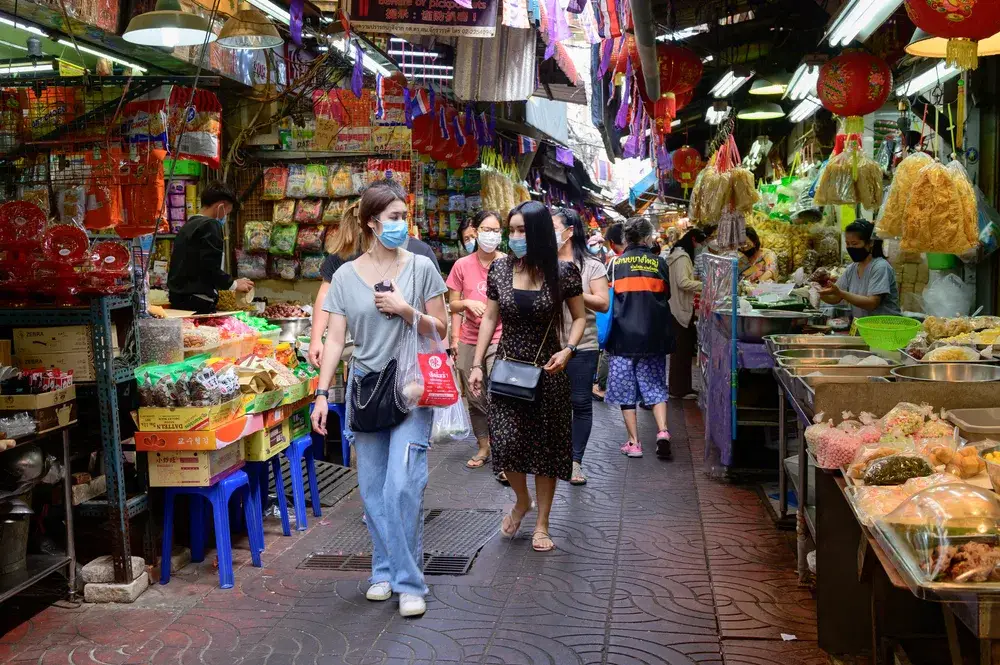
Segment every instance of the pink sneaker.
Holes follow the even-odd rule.
[[[627,452],[630,448],[632,444],[631,441],[627,441],[619,447],[622,454],[626,454]]]
[[[631,458],[640,458],[643,456],[642,447],[640,443],[634,443],[630,442],[629,444],[623,451],[625,455]]]

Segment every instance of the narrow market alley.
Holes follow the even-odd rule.
[[[366,573],[300,569],[308,555],[325,551],[341,530],[359,522],[361,510],[356,492],[292,538],[281,537],[276,519],[269,519],[264,568],[249,567],[245,540],[237,546],[236,588],[220,590],[210,554],[204,564],[186,566],[167,586],[154,585],[131,606],[68,606],[64,601],[32,615],[29,596],[5,605],[0,622],[0,663],[135,665],[391,665],[444,663],[655,664],[723,663],[727,665],[817,665],[829,661],[817,647],[814,603],[810,592],[797,584],[791,534],[776,529],[755,491],[714,481],[702,472],[703,421],[693,401],[670,405],[675,459],[665,463],[649,452],[641,459],[626,459],[617,450],[624,431],[616,409],[595,404],[595,428],[585,460],[590,482],[583,488],[560,483],[551,520],[557,551],[543,555],[530,550],[531,516],[513,542],[492,536],[466,575],[428,578],[431,588],[426,616],[413,620],[399,618],[395,602],[369,603],[363,597]],[[513,495],[486,472],[465,470],[469,450],[464,446],[442,446],[434,450],[425,508],[498,509],[509,507]],[[650,418],[642,436],[652,439]]]

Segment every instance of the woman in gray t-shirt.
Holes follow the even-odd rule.
[[[876,315],[901,315],[895,271],[886,259],[882,249],[882,241],[873,238],[874,226],[871,222],[860,220],[849,224],[845,230],[845,243],[853,264],[849,266],[834,285],[822,290],[820,294],[822,299],[829,304],[839,304],[844,301],[851,305],[854,318]]]
[[[327,392],[343,351],[348,328],[354,341],[353,363],[346,392],[352,393],[354,381],[371,372],[380,372],[398,353],[406,333],[416,324],[420,335],[446,337],[445,283],[430,260],[402,249],[408,233],[406,192],[390,180],[371,185],[362,196],[359,207],[362,232],[370,235],[366,244],[372,248],[334,273],[323,307],[330,315],[312,421],[315,431],[325,435],[328,410]],[[402,616],[420,616],[426,611],[424,597],[427,591],[422,571],[423,494],[428,476],[426,453],[432,422],[431,409],[415,408],[396,426],[377,432],[353,432],[360,490],[373,546],[372,574],[366,596],[371,601],[387,601],[395,591],[400,595],[399,610]]]

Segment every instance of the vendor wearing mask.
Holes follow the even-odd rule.
[[[233,290],[244,293],[254,289],[254,282],[245,278],[235,279],[223,270],[224,240],[223,230],[228,214],[232,213],[238,200],[232,189],[222,183],[216,182],[207,186],[202,193],[200,212],[189,218],[179,231],[174,241],[168,276],[168,288],[171,308],[192,311],[198,314],[214,313],[217,309],[219,290]]]
[[[854,318],[876,315],[900,315],[896,276],[882,249],[882,241],[874,238],[874,224],[865,220],[860,220],[850,224],[845,230],[845,242],[847,251],[853,262],[845,271],[834,285],[819,291],[823,301],[835,305],[845,301],[850,304]]]
[[[742,269],[741,278],[752,283],[771,282],[777,281],[779,276],[776,255],[772,250],[761,248],[761,243],[756,232],[753,228],[747,227],[746,232],[746,242],[741,250],[748,264]]]

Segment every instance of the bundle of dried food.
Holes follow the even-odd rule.
[[[961,255],[976,251],[979,236],[977,204],[975,193],[961,164],[953,162],[947,166],[939,163],[932,163],[920,170],[905,208],[901,242],[901,249],[908,251],[932,252]]]
[[[932,157],[921,151],[908,156],[899,163],[897,167],[887,195],[883,203],[877,223],[877,230],[879,238],[898,237],[902,234],[905,207],[911,194],[919,172],[934,161]]]
[[[830,158],[817,183],[814,201],[816,205],[831,205],[852,204],[856,203],[856,199],[854,183],[855,175],[854,163],[852,159],[853,151],[845,151]]]
[[[869,210],[876,210],[881,204],[883,188],[883,171],[880,165],[862,154],[859,158],[856,169],[857,176],[855,181],[856,201]]]
[[[899,485],[912,478],[932,475],[933,471],[927,460],[917,455],[909,454],[899,454],[882,458],[869,463],[864,475],[864,480],[867,485]]]
[[[977,350],[965,346],[945,345],[936,348],[925,354],[921,360],[924,362],[966,362],[978,360],[980,356]]]
[[[730,184],[732,196],[732,203],[735,209],[742,212],[749,212],[760,199],[760,195],[756,188],[753,173],[747,169],[741,166],[736,166],[729,171],[730,175]]]

